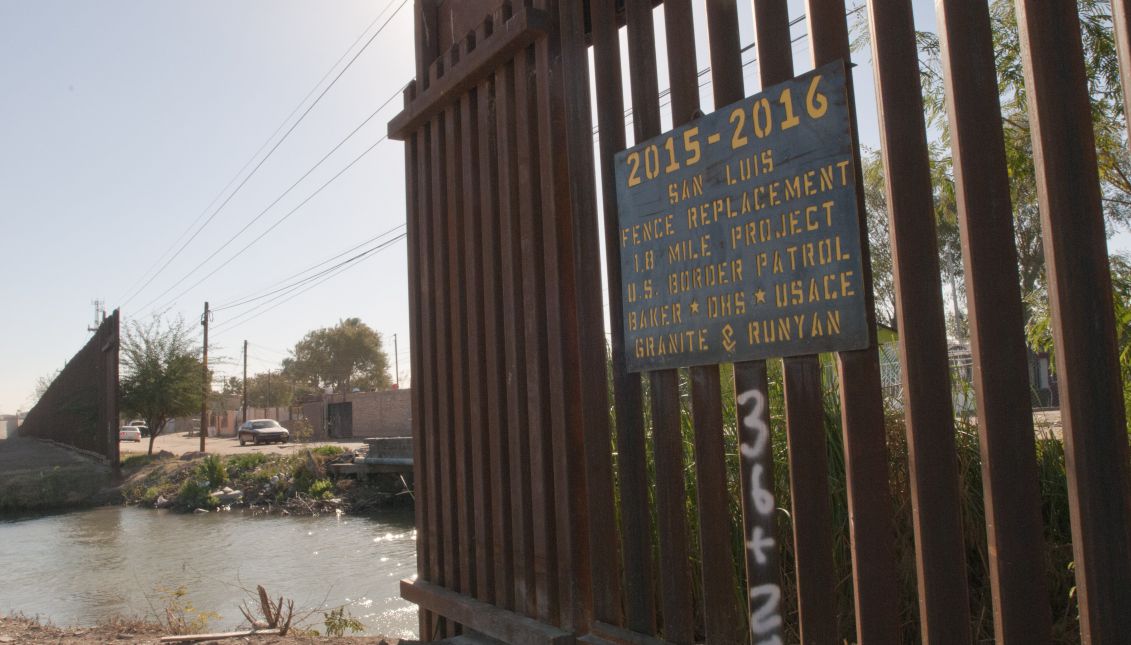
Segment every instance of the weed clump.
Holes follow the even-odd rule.
[[[199,475],[214,489],[224,485],[228,480],[228,473],[226,465],[223,459],[218,455],[211,454],[204,457],[197,469]]]
[[[212,489],[207,481],[200,481],[192,479],[187,479],[182,484],[176,496],[176,505],[183,509],[209,509],[217,507],[219,503],[219,499],[211,494]]]
[[[339,638],[344,637],[347,630],[353,633],[361,633],[364,629],[364,624],[359,620],[353,616],[342,606],[324,613],[324,625],[327,636]]]

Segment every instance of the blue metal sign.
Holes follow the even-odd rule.
[[[622,152],[616,155],[625,340],[628,370],[642,371],[864,348],[868,344],[854,158],[843,62],[834,63],[787,81]]]

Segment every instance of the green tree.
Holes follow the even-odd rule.
[[[1131,255],[1122,254],[1112,256],[1110,262],[1119,364],[1122,377],[1126,419],[1131,425]],[[1055,357],[1050,315],[1047,298],[1029,298],[1033,314],[1027,324],[1027,334],[1030,345],[1038,350],[1049,353],[1055,371]]]
[[[931,165],[933,173],[935,216],[938,235],[940,268],[944,291],[950,295],[946,310],[949,332],[957,337],[966,336],[964,274],[953,180],[949,174],[949,158],[944,158],[945,150],[940,144],[930,145]],[[891,244],[888,232],[888,215],[883,166],[879,150],[866,150],[862,158],[866,217],[868,224],[868,236],[871,255],[877,322],[896,329],[894,270]]]
[[[1036,178],[1019,33],[1012,0],[990,0],[990,13],[1014,222],[1020,285],[1027,302],[1026,320],[1033,302],[1047,297]],[[1126,126],[1109,0],[1078,0],[1090,95],[1104,212],[1109,234],[1131,223],[1131,158],[1127,151]],[[931,162],[944,284],[954,283],[956,290],[955,301],[947,305],[952,331],[962,330],[965,293],[956,212],[940,42],[936,33],[918,32],[925,112],[931,136]],[[875,214],[887,209],[883,200],[882,171],[869,166],[879,161],[869,158],[863,166],[870,227],[869,237],[880,260],[875,268],[877,299],[890,284],[890,263],[883,265],[884,253],[891,254],[886,239],[886,220]],[[863,48],[868,41],[867,20],[862,14],[855,26],[854,47]]]
[[[261,408],[272,407],[281,407],[290,405],[293,398],[294,389],[288,379],[283,375],[277,372],[265,372],[248,377],[248,402],[250,406]]]
[[[32,406],[36,405],[62,371],[61,369],[57,369],[48,376],[42,376],[37,378],[34,391],[29,400]]]
[[[224,380],[222,387],[222,394],[227,395],[242,395],[242,379],[237,376],[231,376]]]
[[[283,375],[297,385],[306,387],[316,391],[325,388],[332,388],[337,392],[348,392],[355,388],[365,391],[389,388],[388,358],[383,349],[381,335],[357,318],[342,319],[336,326],[311,331],[293,347],[292,356],[283,360]]]
[[[126,326],[121,349],[121,361],[124,375],[121,381],[121,406],[124,413],[144,419],[150,431],[149,454],[152,454],[154,439],[163,432],[169,420],[179,416],[188,416],[199,412],[203,395],[202,364],[198,356],[199,350],[189,328],[182,319],[166,324],[159,317],[154,317],[147,325],[134,320]]]

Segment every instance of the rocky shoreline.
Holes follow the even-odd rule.
[[[117,489],[121,503],[180,512],[208,512],[246,508],[254,513],[315,514],[329,513],[362,514],[393,508],[411,508],[413,502],[407,481],[395,475],[373,476],[364,479],[336,478],[330,475],[330,464],[352,462],[356,457],[355,452],[334,446],[321,446],[296,453],[282,455],[257,453],[225,456],[189,452],[178,458],[168,453],[127,458],[123,463],[123,482]]]
[[[392,474],[377,474],[361,478],[331,477],[330,464],[353,462],[358,456],[354,451],[329,444],[282,455],[253,452],[230,455],[187,453],[179,457],[163,451],[153,455],[130,455],[122,460],[120,481],[115,485],[109,466],[81,457],[59,447],[29,439],[8,440],[0,444],[0,517],[51,511],[64,511],[98,506],[127,505],[183,512],[207,512],[246,508],[254,513],[312,514],[335,513],[358,515],[412,507],[411,478]]]

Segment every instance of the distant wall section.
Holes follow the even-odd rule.
[[[66,365],[37,403],[26,415],[18,430],[21,436],[53,440],[103,455],[113,464],[118,464],[119,370],[120,318],[118,310],[104,320],[95,334],[87,343]]]
[[[411,389],[400,389],[375,392],[357,392],[344,395],[325,395],[322,400],[304,403],[302,407],[303,413],[312,426],[314,439],[336,439],[411,436]]]

